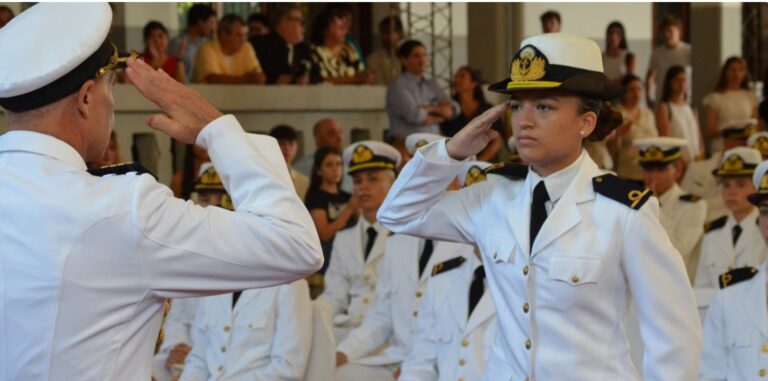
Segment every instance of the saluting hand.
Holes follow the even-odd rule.
[[[146,121],[151,128],[158,130],[179,141],[186,144],[194,144],[200,131],[210,122],[223,115],[220,111],[198,93],[178,82],[160,69],[156,70],[141,60],[128,59],[125,72],[131,82],[139,91],[142,95],[159,107],[164,114],[151,115]]]
[[[447,141],[446,145],[447,153],[453,158],[457,160],[462,160],[468,157],[475,155],[484,149],[488,144],[499,136],[499,132],[491,128],[494,122],[502,116],[509,107],[508,103],[504,102],[487,110],[482,114],[471,121],[454,136]]]

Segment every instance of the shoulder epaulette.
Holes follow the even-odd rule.
[[[701,196],[693,194],[684,194],[686,195],[681,195],[679,198],[680,200],[690,202],[697,202],[701,200],[702,199]]]
[[[89,173],[95,176],[99,176],[100,177],[108,175],[122,175],[134,172],[140,175],[145,173],[152,175],[156,180],[157,177],[139,163],[134,162],[132,163],[126,163],[113,165],[97,168],[88,169]]]
[[[457,268],[467,260],[460,256],[438,263],[434,265],[432,270],[431,275],[434,276],[447,271]]]
[[[727,216],[724,216],[706,223],[704,227],[705,233],[724,227],[727,221]]]
[[[643,187],[635,183],[621,179],[615,175],[609,174],[606,174],[593,178],[593,188],[595,192],[626,205],[635,210],[639,210],[653,194],[650,190]]]
[[[484,169],[485,174],[491,174],[500,175],[505,177],[511,180],[522,180],[526,178],[528,171],[528,166],[509,162],[500,162],[492,165]]]
[[[756,275],[758,271],[756,268],[747,266],[731,270],[719,276],[719,285],[721,289],[725,288],[732,285],[748,280],[752,278]]]

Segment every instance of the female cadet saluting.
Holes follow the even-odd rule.
[[[499,330],[483,376],[485,380],[634,380],[641,379],[630,358],[624,323],[630,301],[635,302],[644,349],[643,376],[645,380],[694,380],[697,374],[702,336],[695,302],[681,258],[658,221],[659,206],[649,191],[602,173],[582,148],[587,140],[601,140],[622,122],[606,101],[621,96],[625,90],[609,81],[603,73],[600,50],[594,41],[566,34],[547,34],[526,39],[512,61],[510,78],[491,86],[490,90],[510,94],[510,100],[485,112],[450,140],[440,140],[422,148],[406,166],[379,211],[379,221],[393,231],[427,238],[474,243],[481,249],[489,287],[497,309]],[[462,160],[480,151],[498,134],[489,126],[509,108],[519,154],[531,167],[508,165],[491,167],[487,181],[454,193],[442,191],[460,170]]]

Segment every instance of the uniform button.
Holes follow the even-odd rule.
[[[254,325],[250,324],[249,323],[248,328],[253,328],[253,326]]]
[[[531,342],[529,338],[525,343],[525,347],[526,349],[530,349],[531,347]]]
[[[415,318],[418,314],[418,311],[413,311],[413,315]]]
[[[227,325],[223,327],[224,332],[229,332],[230,330],[230,326]]]
[[[224,353],[226,352],[226,347],[224,346],[221,347],[221,352]]]
[[[493,254],[493,259],[496,260],[498,258],[498,254],[496,253]]]
[[[463,339],[461,343],[462,347],[467,347],[469,345],[469,341],[465,338],[466,339]]]
[[[765,369],[760,369],[759,374],[760,377],[765,377],[768,373]]]
[[[371,291],[375,291],[375,287],[373,286],[371,286],[370,289]]]
[[[527,266],[526,265],[523,269],[523,275],[527,275],[529,271],[529,267]]]
[[[224,366],[219,366],[218,371],[221,372],[222,372],[224,368],[222,367]]]
[[[529,305],[528,303],[524,303],[523,307],[523,311],[524,313],[528,313],[529,309]]]
[[[464,379],[462,378],[458,378],[458,380],[456,381],[464,381]]]
[[[368,281],[370,278],[370,276],[366,275],[363,277],[364,281]]]
[[[762,352],[764,353],[768,353],[768,344],[764,344],[762,347]]]
[[[576,284],[579,283],[580,279],[577,275],[573,275],[571,279],[572,283]]]
[[[418,298],[422,297],[422,293],[420,292],[416,292],[416,294],[415,294],[417,298]]]
[[[368,304],[369,302],[370,301],[366,298],[363,299],[363,304]]]
[[[465,359],[460,359],[459,361],[459,365],[462,366],[464,366],[466,363]]]

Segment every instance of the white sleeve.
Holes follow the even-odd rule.
[[[249,378],[254,380],[285,381],[300,381],[304,379],[307,366],[312,336],[312,309],[308,285],[305,280],[300,280],[288,285],[280,286],[278,300],[279,304],[276,330],[273,339],[269,365],[263,368],[255,370]]]
[[[150,288],[161,298],[201,295],[277,285],[303,278],[319,269],[322,264],[322,255],[319,240],[309,213],[296,195],[276,141],[270,137],[252,138],[245,134],[233,116],[227,115],[214,120],[199,134],[198,144],[206,148],[236,208],[235,213],[216,207],[203,208],[173,197],[169,189],[146,175],[140,177],[133,194],[131,209],[134,232],[134,251],[143,270]]]
[[[432,287],[431,286],[432,280],[430,279],[422,301],[419,307],[417,320],[415,328],[411,337],[411,351],[404,360],[401,367],[401,374],[397,381],[438,381],[437,356],[437,344],[431,339],[435,336],[432,333],[436,326],[435,303]]]
[[[723,320],[726,311],[723,305],[723,293],[719,292],[713,300],[704,320],[704,337],[699,377],[699,381],[726,381],[728,365],[728,345],[725,334],[725,325]]]
[[[697,268],[694,285],[694,291],[698,307],[703,308],[709,306],[719,286],[715,283],[707,265],[709,262],[709,257],[714,254],[711,249],[712,243],[705,234],[702,244],[700,257]]]
[[[645,381],[684,380],[694,380],[699,366],[702,337],[702,333],[695,301],[681,256],[671,243],[658,220],[658,201],[652,197],[639,211],[629,210],[624,235],[624,245],[622,251],[622,265],[637,310],[640,331],[644,347],[643,373]]]
[[[475,226],[472,214],[481,208],[485,192],[489,187],[490,180],[456,191],[445,191],[448,186],[464,167],[464,162],[454,160],[448,156],[445,146],[445,140],[440,140],[420,149],[402,170],[378,211],[377,217],[379,222],[393,232],[424,238],[455,242],[474,243]]]

